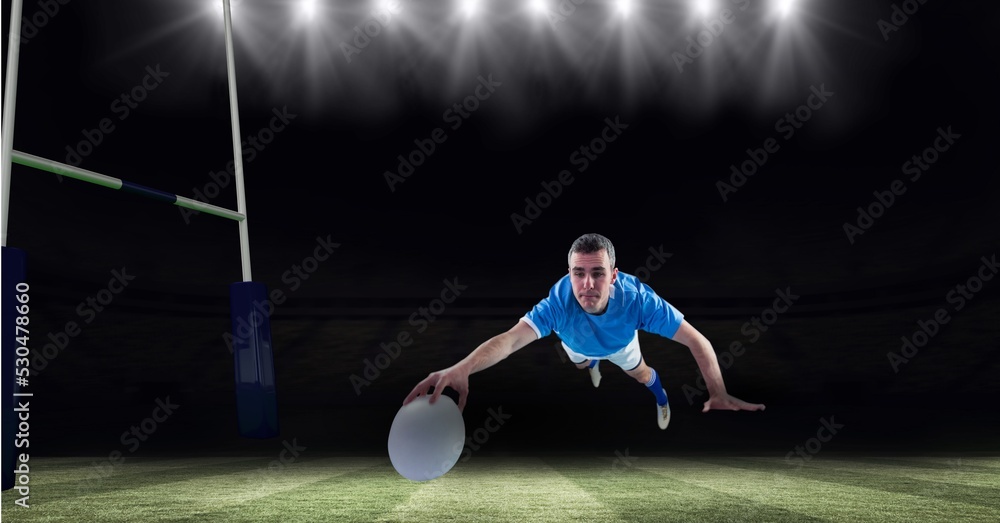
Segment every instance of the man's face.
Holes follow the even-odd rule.
[[[569,271],[571,278],[574,294],[578,302],[587,313],[594,314],[602,314],[606,308],[610,294],[610,288],[617,276],[618,270],[611,268],[608,254],[606,250],[601,250],[595,253],[573,253],[570,258],[570,264]]]

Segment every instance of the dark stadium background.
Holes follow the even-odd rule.
[[[511,417],[475,451],[489,454],[576,451],[599,454],[716,451],[782,456],[816,435],[824,420],[844,426],[823,448],[830,451],[946,453],[996,451],[999,281],[988,281],[958,312],[948,293],[971,277],[998,248],[996,42],[987,8],[977,1],[928,2],[885,42],[876,23],[892,14],[890,1],[812,4],[824,22],[811,25],[826,61],[815,75],[786,76],[767,105],[736,79],[719,85],[726,95],[698,110],[697,90],[650,84],[629,92],[613,66],[594,79],[557,68],[503,64],[469,73],[453,92],[434,82],[434,65],[400,66],[367,49],[338,81],[310,78],[294,49],[283,68],[262,66],[235,47],[243,135],[267,127],[275,109],[296,117],[245,165],[253,279],[287,295],[271,317],[282,434],[269,441],[237,437],[232,357],[222,336],[229,330],[228,285],[241,279],[236,224],[206,214],[184,218],[178,208],[14,165],[7,244],[27,251],[34,350],[73,320],[83,327],[32,379],[32,455],[103,455],[122,448],[121,434],[151,415],[158,398],[180,405],[133,454],[277,452],[284,441],[326,452],[380,455],[396,408],[425,374],[456,362],[483,341],[513,325],[564,272],[567,247],[582,232],[600,232],[615,241],[620,270],[648,275],[648,281],[723,353],[736,341],[746,348],[723,372],[732,395],[768,405],[765,413],[700,412],[696,366],[686,347],[643,333],[643,355],[662,375],[675,415],[667,432],[655,428],[651,394],[606,364],[600,389],[560,357],[555,336],[538,341],[473,378],[465,419],[470,436],[498,408]],[[232,157],[222,33],[207,20],[162,33],[191,2],[69,2],[21,50],[14,149],[59,160],[105,117],[115,117],[109,104],[158,64],[171,74],[81,162],[82,167],[193,198]],[[443,111],[475,90],[478,76],[492,73],[503,84],[411,176],[391,190],[383,175],[442,123]],[[772,136],[781,148],[724,203],[715,184]],[[852,244],[843,228],[898,178],[908,189]],[[896,373],[888,357],[943,307],[951,320]],[[962,136],[918,181],[910,182],[901,164],[933,144],[941,128]],[[775,121],[804,103],[820,85],[835,93],[788,141],[775,131]],[[629,128],[581,173],[569,158],[616,117]],[[566,168],[574,180],[520,233],[511,220]],[[801,296],[755,343],[740,328],[770,307],[779,288]],[[351,381],[403,330],[414,340],[358,394]],[[446,279],[468,287],[421,333],[408,317],[439,296]],[[78,307],[107,286],[116,269],[135,277],[103,311],[92,316]],[[287,276],[317,247],[317,237],[340,245],[306,280]],[[235,186],[230,183],[211,203],[236,208]],[[352,73],[379,79],[370,89],[348,81]],[[672,254],[657,268],[647,264],[652,249]],[[25,15],[40,8],[26,1]]]

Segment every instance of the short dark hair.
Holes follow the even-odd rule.
[[[568,264],[571,257],[574,253],[589,254],[596,253],[602,250],[607,251],[610,262],[610,269],[615,269],[616,257],[614,247],[611,241],[605,236],[595,233],[589,233],[581,236],[574,241],[568,253]]]

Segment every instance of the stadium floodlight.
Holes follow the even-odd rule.
[[[795,0],[776,0],[776,10],[779,17],[783,18],[787,18],[794,10]]]
[[[316,0],[299,0],[298,8],[301,16],[307,20],[312,20],[317,10]]]
[[[541,15],[545,14],[548,8],[546,4],[546,0],[529,0],[528,5],[528,10],[532,13],[537,15]]]
[[[707,17],[712,15],[715,10],[715,0],[693,0],[693,9],[696,14],[701,17]]]
[[[479,7],[479,0],[461,0],[460,5],[460,9],[466,18],[470,18],[477,14]]]
[[[620,15],[627,18],[630,14],[632,10],[632,4],[631,0],[617,0],[617,9]]]

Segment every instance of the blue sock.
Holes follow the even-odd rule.
[[[651,368],[651,379],[645,384],[656,397],[659,406],[667,404],[668,400],[666,395],[662,387],[659,376],[655,370]]]
[[[599,361],[599,360],[594,359],[590,361],[589,368],[593,368],[598,365]]]

